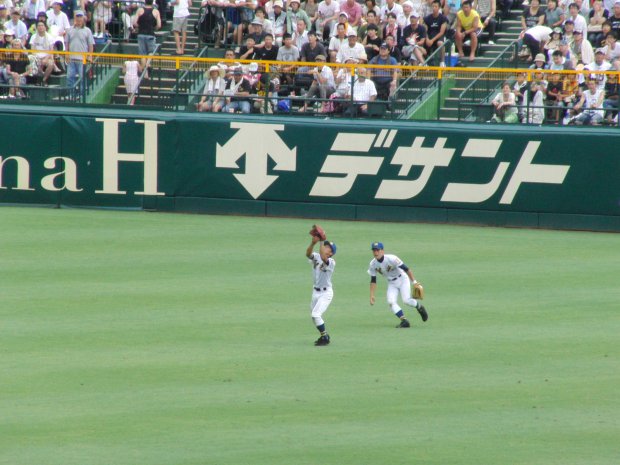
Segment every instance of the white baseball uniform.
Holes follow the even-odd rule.
[[[397,301],[399,292],[404,303],[413,307],[417,307],[417,300],[411,297],[411,282],[406,272],[399,267],[404,264],[397,256],[389,254],[384,254],[382,262],[379,262],[375,257],[370,263],[368,273],[371,277],[375,277],[379,274],[385,277],[388,285],[387,290],[387,301],[391,309],[395,314],[402,310],[399,306]]]
[[[308,260],[312,264],[313,270],[313,290],[311,304],[311,314],[316,326],[324,324],[322,315],[330,305],[333,298],[333,292],[331,279],[336,265],[335,259],[329,257],[327,265],[321,258],[319,253],[313,252]]]

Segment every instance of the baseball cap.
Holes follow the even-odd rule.
[[[389,48],[387,43],[383,42],[382,44],[381,42],[380,48],[387,48],[385,49]]]
[[[335,243],[325,240],[327,241],[324,241],[323,245],[328,246],[331,248],[332,252],[333,255],[337,254],[336,253],[337,248]]]
[[[353,37],[353,36],[357,37],[357,35],[356,31],[353,30],[353,28],[349,28],[349,30],[347,34],[348,37]]]
[[[248,69],[249,72],[253,72],[254,73],[258,71],[258,63],[254,62],[253,62],[249,64]]]
[[[420,16],[420,15],[417,11],[413,11],[410,16],[410,20],[412,18],[419,18]]]
[[[595,54],[601,54],[605,55],[606,52],[605,51],[603,48],[597,48],[595,52]]]
[[[243,75],[243,70],[239,68],[236,68],[233,73],[235,75]]]
[[[371,245],[371,250],[383,250],[384,248],[384,246],[382,242],[373,242]]]
[[[77,10],[74,12],[74,16],[84,16],[84,12],[81,10]]]
[[[552,32],[555,33],[557,33],[562,34],[563,32],[562,28],[558,27],[554,27]]]
[[[574,26],[574,21],[569,19],[570,20],[566,20],[564,24],[566,25],[567,24],[573,24]]]
[[[326,61],[326,57],[324,55],[320,54],[316,56],[315,59],[316,60]]]
[[[581,34],[582,36],[583,32],[582,30],[577,30],[577,29],[573,31],[573,35],[577,34]]]
[[[11,15],[16,15],[21,16],[21,12],[18,9],[14,9],[11,13]]]
[[[63,5],[63,1],[61,0],[53,0],[51,3],[51,5],[57,4],[62,5]]]
[[[283,3],[282,0],[275,0],[273,3],[273,7],[276,7],[277,6],[281,8],[283,7]]]
[[[251,24],[254,25],[258,25],[263,26],[263,24],[258,18],[254,18],[256,19],[252,20]]]
[[[7,8],[5,4],[0,4],[0,9],[5,9]]]
[[[340,16],[345,16],[348,20],[348,14],[346,12],[342,11],[341,11],[339,15]]]

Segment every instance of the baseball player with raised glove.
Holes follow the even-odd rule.
[[[387,302],[395,316],[400,319],[399,328],[408,328],[411,326],[398,303],[398,295],[400,294],[403,303],[416,308],[421,317],[422,321],[427,321],[428,317],[427,311],[418,299],[422,299],[424,295],[424,290],[421,284],[416,281],[411,269],[404,264],[401,259],[394,255],[384,253],[384,245],[380,242],[372,242],[371,247],[374,257],[369,266],[368,272],[371,277],[370,286],[370,304],[374,306],[375,300],[376,283],[377,274],[384,276],[388,284],[387,293]],[[412,296],[412,283],[413,287],[414,299]]]
[[[332,258],[336,253],[337,248],[334,242],[328,241],[324,230],[318,225],[314,225],[310,231],[312,238],[311,242],[306,251],[306,255],[313,268],[313,289],[311,303],[311,317],[317,329],[320,333],[320,337],[315,342],[315,346],[324,346],[330,344],[330,337],[326,330],[325,323],[322,316],[328,308],[333,298],[332,277],[336,264],[335,260]],[[319,253],[313,252],[315,244],[320,242]]]

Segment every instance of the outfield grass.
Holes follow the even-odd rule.
[[[1,239],[0,310],[0,463],[10,465],[378,465],[417,464],[614,465],[620,463],[620,287],[619,283],[620,235],[608,234],[385,223],[321,222],[338,246],[334,302],[324,317],[333,341],[329,347],[313,347],[317,334],[310,320],[311,272],[304,255],[312,221],[127,212],[0,208]],[[394,328],[397,322],[384,301],[385,283],[379,282],[377,305],[368,305],[370,241],[379,240],[411,266],[426,288],[429,321],[423,325],[414,311],[406,310],[415,326],[408,330]]]

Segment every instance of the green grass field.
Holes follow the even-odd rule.
[[[313,347],[317,334],[310,319],[311,271],[304,255],[312,222],[308,220],[0,207],[1,238],[0,269],[0,463],[10,465],[451,465],[615,465],[620,463],[620,235],[609,234],[406,224],[320,221],[338,247],[334,302],[324,317],[333,342],[329,347]],[[423,325],[413,309],[405,309],[414,327],[396,330],[397,321],[385,303],[385,282],[379,282],[377,306],[369,306],[367,265],[372,257],[369,244],[378,239],[410,265],[425,287],[429,321]]]

